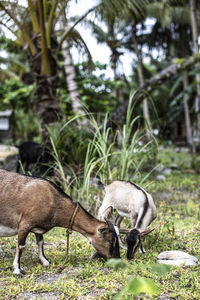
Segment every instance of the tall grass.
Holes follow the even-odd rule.
[[[140,116],[138,116],[133,119],[132,118],[134,106],[132,105],[132,101],[133,95],[131,94],[127,110],[126,121],[122,128],[121,139],[122,139],[119,158],[118,162],[119,166],[119,176],[118,174],[119,179],[133,180],[139,176],[140,169],[146,157],[145,152],[152,142],[152,141],[147,142],[142,146],[143,142],[142,141],[144,137],[144,130],[134,130],[134,126],[140,118]]]
[[[62,160],[56,145],[58,145],[61,149],[59,140],[63,136],[67,138],[71,131],[70,129],[75,119],[75,118],[71,120],[62,126],[57,134],[53,136],[53,131],[50,131],[51,141],[53,149],[53,153],[63,186],[65,190],[70,192],[77,200],[85,201],[87,206],[93,205],[94,197],[97,193],[94,186],[91,184],[97,176],[102,182],[106,184],[115,179],[128,180],[140,180],[140,172],[143,166],[147,161],[152,144],[152,140],[150,141],[144,142],[145,138],[144,131],[135,129],[139,116],[132,119],[133,111],[131,100],[130,99],[127,111],[126,121],[121,130],[113,132],[112,128],[107,127],[108,122],[108,114],[105,115],[103,124],[98,124],[93,114],[86,114],[90,121],[90,130],[88,134],[88,138],[83,141],[80,135],[77,134],[78,141],[75,142],[79,147],[79,151],[81,155],[75,169],[72,160]],[[69,174],[66,174],[65,169],[66,169],[70,172],[71,180],[73,183],[73,189],[69,190],[66,178]],[[117,140],[120,135],[122,141]]]

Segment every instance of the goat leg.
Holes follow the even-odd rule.
[[[20,275],[24,274],[24,272],[22,268],[20,266],[20,259],[23,251],[25,247],[26,238],[29,232],[30,231],[26,229],[22,227],[20,227],[18,233],[18,242],[16,248],[16,252],[15,257],[13,263],[13,274],[16,275]]]
[[[50,263],[47,259],[44,254],[44,242],[43,235],[41,234],[35,233],[36,241],[37,241],[38,249],[39,259],[43,266],[47,267],[51,264]]]

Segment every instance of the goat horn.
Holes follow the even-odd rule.
[[[127,248],[125,245],[124,246],[120,236],[121,231],[122,230],[117,227],[119,226],[116,226],[114,222],[114,218],[112,218],[113,216],[111,218],[111,220],[107,220],[109,219],[105,217],[104,218],[108,225],[109,223],[112,224],[113,227],[118,238],[119,244],[121,248],[127,250]],[[129,232],[128,230],[127,234]]]
[[[152,232],[155,228],[151,229],[144,231],[141,232],[141,237],[142,237]]]
[[[104,212],[104,219],[107,220],[109,219],[112,223],[114,222],[113,209],[112,205],[111,207],[110,205]]]
[[[123,243],[121,239],[120,232],[119,228],[115,225],[114,224],[114,228],[118,238],[120,247],[123,249],[127,250],[127,248],[124,244],[123,246]]]
[[[110,211],[108,216],[106,217],[105,215],[104,220],[108,223],[109,223],[113,226],[115,227],[115,220],[112,212],[113,212],[113,208],[111,205],[109,208],[111,211]]]

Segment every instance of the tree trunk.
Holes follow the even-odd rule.
[[[189,98],[187,93],[188,83],[188,74],[187,70],[183,70],[182,74],[183,78],[184,97],[184,107],[185,119],[186,131],[186,135],[187,143],[190,148],[192,152],[195,152],[195,150],[192,135],[191,123],[189,109],[188,104],[188,100]]]
[[[30,64],[36,84],[35,92],[37,100],[36,104],[36,108],[40,123],[41,129],[41,134],[43,142],[49,143],[49,135],[47,127],[52,127],[55,122],[58,121],[61,116],[60,107],[60,100],[57,96],[56,92],[59,68],[55,55],[57,46],[56,40],[52,40],[51,45],[51,49],[48,49],[48,57],[50,64],[50,75],[42,74],[42,63],[41,56],[42,58],[41,43],[41,37],[39,33],[38,35],[34,36],[32,40],[37,49],[37,54],[33,56],[30,53]]]
[[[80,98],[78,90],[78,86],[75,78],[76,78],[75,70],[73,64],[72,57],[70,51],[70,46],[68,41],[66,40],[64,40],[62,44],[62,49],[64,60],[64,65],[67,83],[69,93],[71,98],[72,104],[72,108],[76,115],[81,115],[85,114]],[[81,125],[87,124],[87,120],[85,117],[81,117],[84,119],[78,119],[78,123]]]
[[[196,14],[196,1],[194,0],[190,0],[190,9],[191,21],[192,33],[194,50],[193,54],[199,54],[198,39],[198,30]],[[199,145],[200,141],[200,99],[200,74],[196,74],[197,95],[196,96],[195,103],[196,121],[196,127],[195,134],[194,138]],[[200,67],[200,64],[197,65]]]
[[[139,80],[139,85],[140,87],[144,85],[145,83],[143,71],[142,54],[139,48],[137,40],[136,27],[135,21],[132,27],[132,37],[134,45],[135,51],[137,58],[138,63],[137,65],[137,69]],[[148,124],[149,129],[151,130],[151,124],[149,110],[147,100],[145,97],[143,100],[143,114],[145,119]],[[147,129],[147,135],[149,138],[149,134]]]
[[[72,57],[70,51],[70,44],[67,39],[67,36],[63,41],[61,45],[64,61],[64,67],[66,76],[66,80],[68,88],[68,89],[72,103],[72,108],[76,116],[84,115],[86,112],[82,104],[80,97],[76,80],[76,76],[75,69],[73,63]],[[77,121],[80,126],[87,125],[88,123],[88,119],[84,116],[82,117],[77,119]],[[62,20],[61,29],[64,30],[67,26],[67,18],[65,14],[64,12]]]

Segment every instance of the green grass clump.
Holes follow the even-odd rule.
[[[121,250],[121,260],[106,262],[102,259],[88,260],[94,250],[88,243],[86,239],[79,234],[74,232],[70,237],[70,245],[69,258],[65,269],[59,274],[59,267],[63,263],[66,252],[66,241],[65,230],[61,228],[55,228],[45,235],[45,254],[51,262],[50,268],[45,268],[39,264],[34,234],[30,234],[27,239],[27,244],[22,256],[21,264],[27,274],[22,278],[13,276],[11,268],[15,252],[16,238],[0,238],[0,299],[27,299],[34,296],[36,300],[56,297],[56,299],[136,299],[138,294],[143,299],[160,299],[161,296],[173,299],[200,299],[200,265],[191,268],[181,267],[172,267],[166,270],[160,268],[157,264],[157,257],[160,252],[168,250],[181,250],[195,256],[200,260],[200,235],[199,231],[200,225],[200,207],[199,198],[200,175],[174,173],[167,178],[166,182],[159,182],[152,180],[148,187],[148,191],[152,194],[156,203],[158,216],[151,226],[156,228],[144,241],[145,255],[136,252],[134,260],[128,262],[125,257],[125,251]],[[129,219],[123,223],[130,227]]]
[[[103,194],[89,182],[97,174],[104,183],[117,179],[134,180],[141,185],[153,196],[157,209],[157,218],[151,226],[156,229],[144,239],[145,255],[137,253],[132,261],[127,261],[125,251],[121,249],[121,259],[106,262],[102,259],[93,260],[89,259],[94,250],[83,236],[74,232],[70,237],[70,246],[69,257],[65,269],[60,273],[59,267],[63,264],[66,253],[66,231],[61,228],[55,228],[45,235],[45,253],[51,264],[49,268],[45,268],[39,264],[37,250],[34,235],[30,234],[27,239],[26,247],[21,258],[21,264],[27,274],[22,278],[13,276],[11,267],[15,253],[16,243],[16,237],[0,239],[0,299],[87,299],[160,299],[161,295],[163,299],[200,299],[200,265],[190,268],[182,267],[170,267],[157,265],[157,257],[159,253],[168,250],[181,250],[195,256],[200,260],[200,201],[200,175],[194,167],[198,159],[188,153],[175,153],[174,148],[168,148],[158,152],[156,158],[155,144],[153,140],[148,144],[140,146],[138,142],[144,137],[137,132],[132,133],[133,126],[135,121],[131,119],[130,106],[127,113],[127,120],[123,127],[121,145],[116,145],[116,135],[112,135],[111,130],[104,125],[100,128],[91,116],[91,125],[94,132],[93,138],[84,143],[85,151],[81,148],[74,149],[74,159],[83,153],[84,159],[77,172],[69,165],[63,165],[62,159],[66,154],[62,142],[69,138],[67,129],[62,136],[63,141],[56,138],[68,125],[51,133],[51,139],[56,165],[63,187],[67,193],[71,193],[75,201],[79,200],[91,213],[96,214],[102,198]],[[144,165],[149,164],[149,160],[155,166],[161,162],[167,168],[173,163],[178,164],[178,169],[173,171],[171,175],[166,176],[166,180],[162,182],[156,180],[155,173],[150,169],[145,170]],[[66,167],[70,173],[73,184],[73,191],[69,186],[66,176]],[[126,219],[123,222],[123,227],[130,227],[130,220]]]

